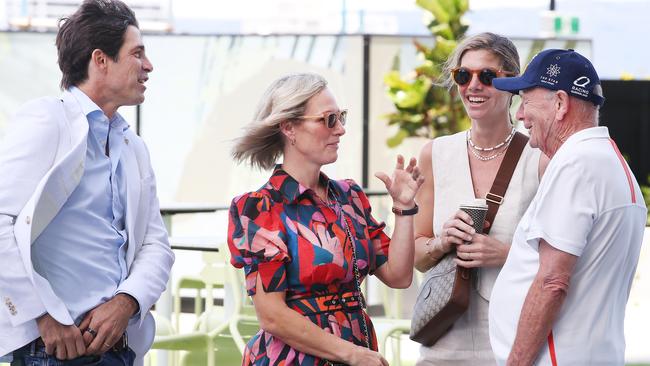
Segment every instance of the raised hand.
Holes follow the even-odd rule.
[[[408,166],[404,167],[404,156],[398,155],[395,168],[391,177],[382,172],[375,173],[375,176],[383,182],[390,196],[392,197],[394,206],[403,209],[409,209],[415,206],[414,198],[418,190],[424,182],[424,177],[420,175],[420,170],[417,166],[417,161],[414,157],[410,159]]]

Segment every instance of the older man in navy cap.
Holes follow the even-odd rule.
[[[624,365],[624,315],[632,279],[637,265],[647,212],[638,184],[606,128],[598,126],[599,110],[604,101],[598,75],[590,61],[573,50],[550,49],[536,54],[521,77],[494,79],[495,88],[521,94],[522,102],[516,116],[530,132],[530,145],[540,148],[551,159],[537,193],[516,229],[509,255],[493,289],[489,312],[490,338],[498,365]]]

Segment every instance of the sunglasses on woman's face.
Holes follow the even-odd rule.
[[[344,127],[346,123],[347,110],[342,110],[338,112],[325,112],[321,115],[303,116],[299,119],[311,119],[313,118],[325,122],[328,128],[333,128],[336,126],[336,122],[339,120]]]
[[[514,76],[514,73],[500,70],[495,70],[490,68],[486,68],[478,70],[469,69],[464,67],[452,69],[452,75],[454,80],[457,85],[463,86],[469,83],[472,79],[473,75],[477,75],[479,80],[483,85],[487,86],[491,86],[494,78],[505,76]]]

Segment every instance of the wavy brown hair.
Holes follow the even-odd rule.
[[[58,64],[62,73],[61,88],[66,89],[74,85],[78,85],[88,78],[88,67],[92,52],[96,49],[101,50],[113,60],[117,61],[119,51],[124,41],[124,35],[129,25],[138,27],[138,23],[132,10],[120,0],[85,0],[74,14],[59,20],[59,30],[56,37],[56,45],[58,53]]]

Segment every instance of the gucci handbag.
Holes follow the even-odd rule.
[[[472,271],[456,265],[453,260],[456,256],[455,251],[447,254],[431,269],[426,273],[418,292],[411,322],[410,338],[426,346],[431,346],[451,328],[456,320],[460,318],[468,308],[472,279]],[[492,223],[505,194],[507,188],[520,156],[528,140],[526,136],[518,132],[516,132],[506,152],[489,193],[485,196],[489,208],[484,219]],[[486,235],[489,231],[490,226],[484,231]]]

